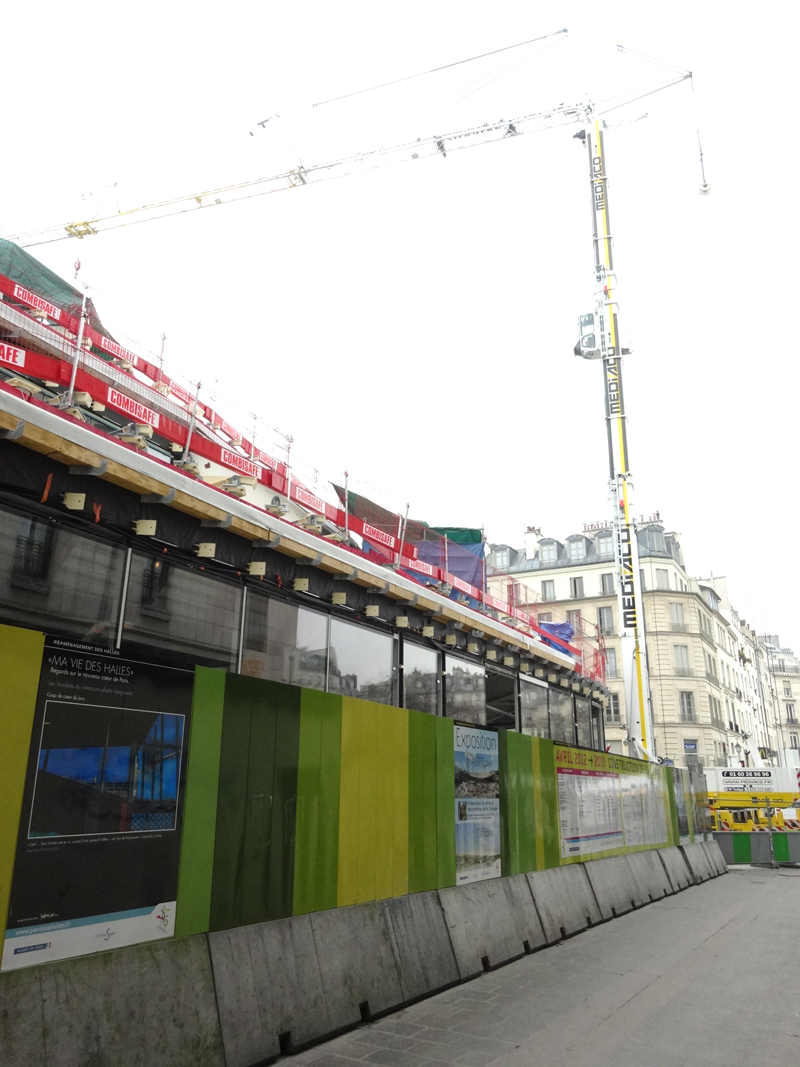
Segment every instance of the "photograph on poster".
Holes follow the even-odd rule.
[[[501,873],[499,757],[498,733],[456,725],[454,731],[455,820],[456,824],[456,876],[458,884],[498,877]]]
[[[175,829],[183,736],[183,716],[123,708],[47,701],[38,757],[28,837],[57,837]]]

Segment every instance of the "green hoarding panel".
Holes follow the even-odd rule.
[[[737,832],[733,832],[732,836],[733,840],[733,852],[734,862],[748,864],[751,862],[751,843],[750,834]]]
[[[518,873],[526,873],[536,869],[535,825],[535,814],[533,802],[533,785],[532,744],[529,736],[513,733],[509,737],[509,749],[515,761],[518,799],[517,804],[517,831]]]
[[[455,839],[455,781],[454,758],[454,725],[452,719],[436,718],[436,787],[437,889],[456,885]]]
[[[418,892],[435,889],[437,885],[437,873],[436,764],[436,717],[420,712],[408,711],[409,727],[409,892]]]
[[[319,874],[317,881],[317,909],[322,910],[337,907],[338,879],[339,816],[341,771],[342,698],[333,694],[317,694],[321,711],[320,790],[318,866]]]
[[[787,833],[778,833],[773,835],[774,860],[778,862],[789,862],[789,843]]]
[[[210,922],[216,822],[218,799],[220,759],[226,675],[223,670],[197,667],[195,677],[188,755],[176,915],[176,937],[207,932]]]
[[[321,749],[322,743],[322,708],[316,697],[324,695],[303,689],[301,697],[301,710],[298,755],[297,807],[295,846],[293,903],[293,914],[302,914],[317,910],[317,886],[319,874],[317,864],[319,846]]]
[[[238,925],[242,907],[245,835],[247,808],[247,784],[251,721],[250,690],[249,683],[253,680],[244,676],[229,674],[226,681],[220,760],[219,784],[214,856],[214,870],[211,909],[210,930],[226,929]]]
[[[545,867],[557,867],[561,863],[558,801],[555,762],[554,741],[546,739],[539,739],[542,807],[541,815],[543,836]]]
[[[275,919],[290,916],[292,912],[297,784],[301,688],[274,682],[261,682],[264,689],[263,706],[271,708],[275,716],[273,796],[268,896],[265,919]]]
[[[241,907],[238,924],[251,924],[265,920],[269,917],[270,877],[275,799],[274,790],[277,712],[265,688],[268,684],[255,678],[243,678],[239,684],[243,700],[246,692],[250,714],[250,732],[248,749],[241,770],[246,773],[246,811],[243,853],[241,857],[242,881]]]

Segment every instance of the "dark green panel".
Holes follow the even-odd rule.
[[[220,759],[226,674],[222,670],[197,667],[195,673],[187,768],[176,914],[176,936],[208,932],[209,928],[214,862],[215,831],[220,773]]]
[[[242,691],[248,693],[251,718],[250,737],[247,764],[247,808],[245,830],[242,895],[240,924],[250,924],[266,920],[269,916],[268,904],[273,833],[274,807],[274,788],[277,712],[265,687],[271,684],[255,678],[240,676]]]
[[[773,835],[774,860],[778,862],[789,862],[789,858],[788,837],[786,833],[778,833]]]
[[[323,910],[336,907],[338,902],[339,813],[340,797],[342,714],[342,699],[340,695],[315,693],[321,711],[320,762],[318,877],[316,892],[316,909]]]
[[[210,930],[226,929],[238,925],[242,902],[246,810],[247,806],[247,776],[251,721],[250,692],[246,684],[250,680],[242,676],[229,674],[226,678],[221,747],[214,855],[213,880],[210,916]]]
[[[546,868],[561,866],[560,848],[559,819],[554,744],[553,740],[541,739],[539,743],[542,805],[542,812],[538,813],[542,820],[545,861]]]
[[[733,840],[733,855],[735,863],[751,864],[751,843],[750,834],[738,832],[733,832],[732,836]]]
[[[261,682],[264,706],[274,709],[276,720],[272,798],[272,845],[269,858],[269,881],[266,919],[283,918],[292,915],[298,760],[300,723],[300,688],[275,682]]]
[[[452,719],[436,718],[436,805],[437,873],[437,889],[456,885],[455,841],[455,783],[454,760],[454,725]]]

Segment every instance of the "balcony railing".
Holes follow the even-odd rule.
[[[689,632],[689,624],[685,622],[681,622],[671,621],[671,632],[684,633]]]
[[[694,674],[694,669],[690,666],[675,666],[675,672],[676,676],[681,677],[692,677]]]

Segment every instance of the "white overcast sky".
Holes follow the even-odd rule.
[[[618,117],[650,116],[606,135],[623,333],[634,347],[624,370],[636,514],[660,511],[667,528],[681,532],[689,573],[727,575],[733,601],[748,619],[798,648],[796,565],[788,550],[797,524],[798,360],[793,318],[797,287],[796,6],[785,3],[746,8],[726,3],[617,4],[444,1],[381,2],[46,4],[33,2],[3,12],[4,156],[0,234],[87,217],[100,207],[115,209],[349,154],[362,149],[657,83],[666,72],[616,52],[616,43],[694,71],[696,81],[637,104]],[[585,155],[566,128],[103,235],[30,250],[67,278],[77,255],[108,329],[152,349],[165,330],[167,372],[204,382],[236,422],[255,409],[263,424],[293,435],[299,475],[320,488],[347,468],[356,488],[428,522],[484,526],[489,539],[520,545],[526,523],[561,538],[609,514],[600,366],[573,358],[577,315],[592,306],[592,257]],[[554,31],[568,26],[571,39],[542,51],[539,45],[315,110],[312,103]],[[712,195],[700,198],[696,126],[700,124]],[[256,122],[277,112],[282,118],[261,133]]]

